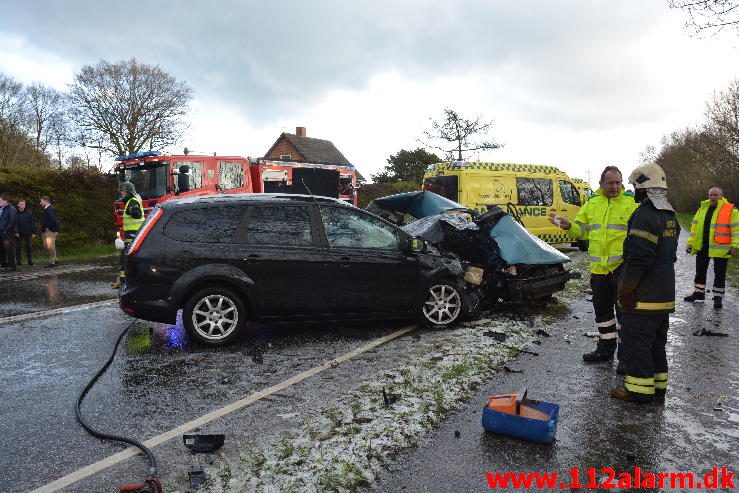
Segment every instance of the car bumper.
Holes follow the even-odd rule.
[[[566,271],[563,271],[558,273],[541,276],[523,278],[515,276],[507,276],[504,299],[515,301],[542,298],[553,294],[563,290],[566,284],[570,279],[578,277],[578,273]]]
[[[167,297],[167,293],[163,293],[166,287],[150,286],[131,286],[125,283],[121,289],[119,295],[119,306],[124,312],[133,317],[149,321],[174,324],[176,320],[176,316],[178,307]]]

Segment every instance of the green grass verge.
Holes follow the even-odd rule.
[[[62,264],[71,264],[93,262],[102,260],[103,258],[112,259],[118,258],[119,252],[115,247],[113,242],[106,244],[91,244],[79,246],[57,245],[57,252],[58,262]],[[34,239],[33,259],[36,264],[41,265],[48,262],[49,256],[47,252],[41,247],[38,239]],[[27,261],[25,251],[21,253],[24,265]]]

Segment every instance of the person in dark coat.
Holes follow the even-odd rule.
[[[674,209],[667,199],[667,184],[664,172],[658,164],[647,164],[634,169],[628,181],[635,186],[635,199],[640,205],[628,221],[627,236],[624,247],[624,268],[619,279],[618,302],[622,311],[622,337],[626,368],[626,374],[623,385],[611,390],[611,397],[637,403],[655,402],[664,404],[668,382],[668,363],[666,351],[667,336],[669,327],[669,314],[675,311],[675,270],[676,254],[680,229]]]
[[[21,251],[23,246],[26,253],[28,265],[33,267],[32,254],[32,241],[36,234],[36,230],[35,221],[31,209],[27,207],[24,199],[20,199],[17,204],[17,222],[16,245],[16,256],[17,266],[21,268],[22,258]]]
[[[55,210],[51,204],[48,196],[41,196],[40,203],[43,209],[43,213],[41,225],[41,232],[43,247],[49,252],[50,260],[46,267],[56,267],[57,263],[57,256],[55,244],[59,229]]]
[[[16,264],[15,253],[16,215],[16,211],[12,204],[7,199],[6,194],[0,194],[0,205],[3,209],[0,215],[0,241],[2,241],[5,252],[5,258],[7,265],[2,270],[8,272],[17,270]]]

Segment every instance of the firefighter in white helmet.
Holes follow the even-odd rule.
[[[624,384],[611,391],[611,396],[623,400],[641,403],[648,402],[664,402],[667,387],[668,367],[665,347],[669,325],[669,313],[674,312],[675,302],[675,273],[674,266],[680,229],[674,209],[667,199],[667,186],[665,174],[661,167],[655,164],[646,164],[635,169],[628,179],[635,189],[635,199],[640,205],[628,221],[627,235],[624,246],[624,267],[619,279],[618,302],[622,311],[622,340],[626,372]]]

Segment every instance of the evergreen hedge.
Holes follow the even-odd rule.
[[[63,169],[41,168],[10,168],[0,169],[0,189],[15,206],[22,197],[31,209],[36,220],[37,234],[40,233],[40,223],[42,211],[39,201],[41,196],[48,195],[56,211],[60,229],[57,244],[61,248],[78,246],[89,244],[112,243],[115,236],[113,205],[117,196],[118,176],[103,174],[94,169],[72,167]]]

